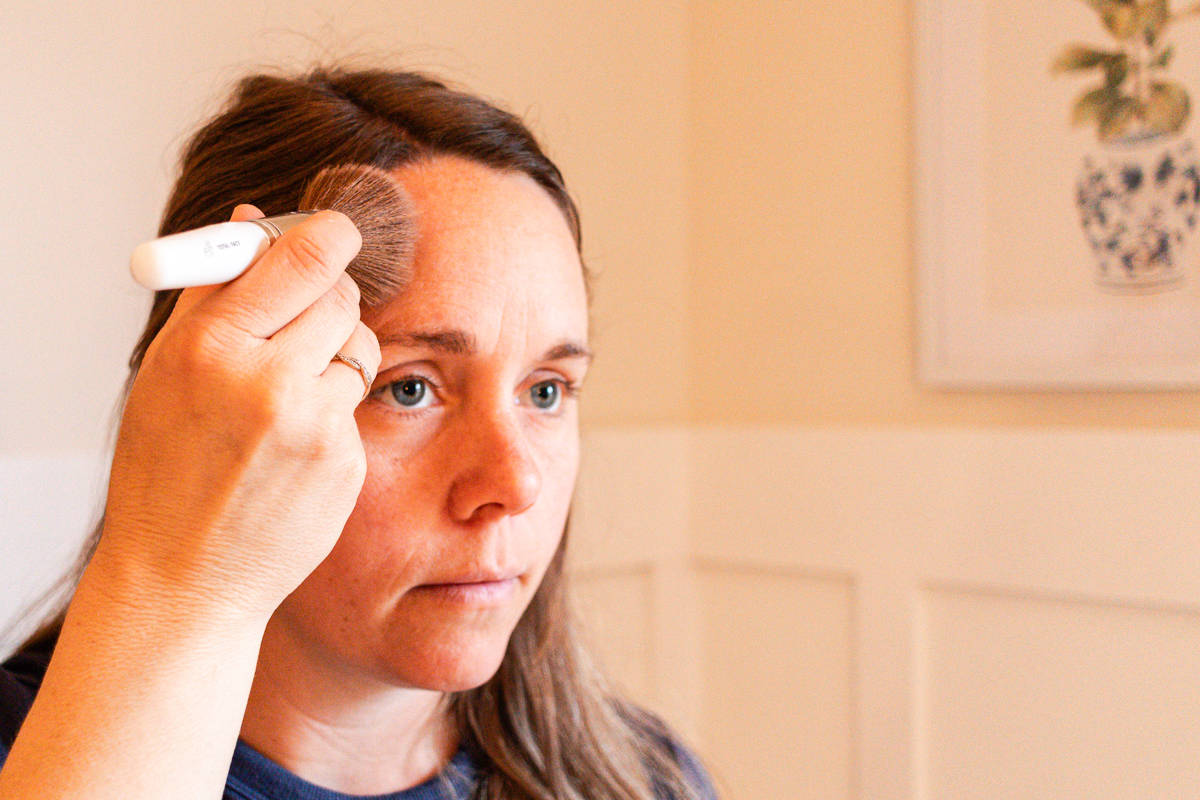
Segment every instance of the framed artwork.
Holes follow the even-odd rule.
[[[1152,389],[1200,387],[1200,140],[1195,133],[1200,93],[1200,3],[1153,0],[916,0],[917,253],[920,378],[933,385],[964,388],[1079,389]]]

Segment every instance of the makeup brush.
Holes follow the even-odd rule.
[[[131,256],[132,277],[145,287],[156,290],[222,283],[239,276],[271,246],[282,234],[320,210],[336,210],[346,215],[357,227],[362,237],[362,248],[346,269],[359,285],[364,306],[381,302],[404,286],[410,277],[416,233],[411,200],[398,182],[382,170],[368,165],[348,164],[321,169],[306,186],[299,206],[306,210],[248,221],[219,223],[158,238],[139,245]]]

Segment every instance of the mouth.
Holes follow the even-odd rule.
[[[495,605],[505,602],[515,595],[520,583],[519,576],[503,577],[472,577],[472,578],[442,583],[423,584],[413,588],[413,592],[432,599],[469,605]]]

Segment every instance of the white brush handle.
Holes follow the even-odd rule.
[[[265,252],[281,233],[311,215],[302,211],[291,214],[249,221],[219,223],[155,239],[141,244],[133,251],[130,267],[134,279],[146,288],[157,290],[223,283],[239,276]]]

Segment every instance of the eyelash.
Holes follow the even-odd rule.
[[[435,397],[442,391],[440,385],[426,375],[411,373],[399,377],[373,390],[370,396],[378,396],[381,402],[397,413],[404,415],[412,415],[425,411],[427,407],[405,407],[397,401],[390,401],[384,398],[392,394],[393,387],[404,382],[416,380],[423,382]],[[562,399],[576,399],[582,389],[581,384],[559,377],[550,377],[535,382],[526,390],[527,394],[532,388],[545,383],[552,383],[558,386],[560,393],[560,400],[553,409],[545,409],[549,415],[561,411]]]

